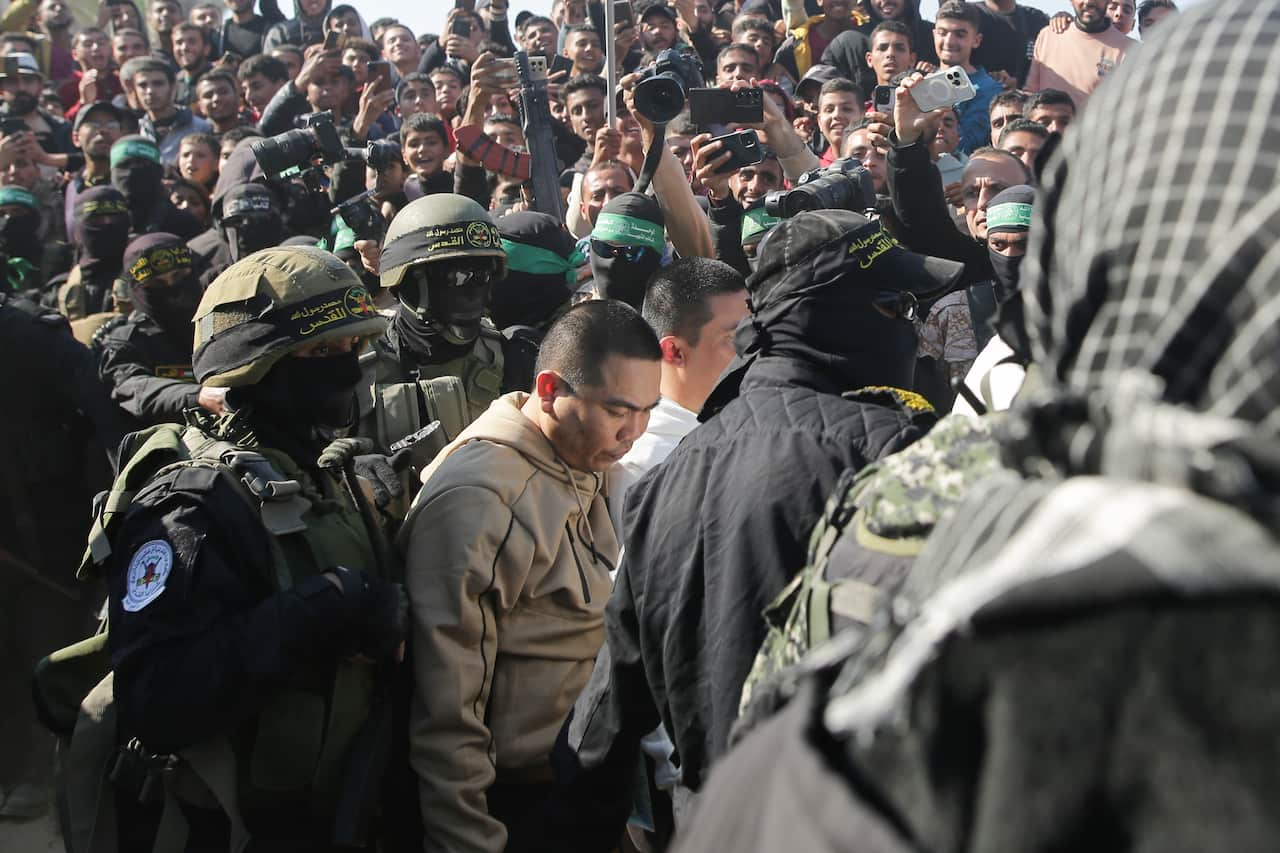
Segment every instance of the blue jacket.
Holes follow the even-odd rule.
[[[990,143],[989,106],[992,99],[1004,88],[988,74],[984,68],[979,67],[969,76],[977,92],[973,99],[958,105],[960,138],[959,150],[967,154]]]

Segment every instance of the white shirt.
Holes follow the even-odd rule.
[[[648,471],[666,459],[684,437],[698,425],[697,414],[686,409],[664,396],[651,413],[647,431],[635,441],[631,449],[617,464],[610,473],[609,507],[620,542],[623,534],[622,520],[623,505],[628,489]]]
[[[1005,411],[1010,407],[1025,378],[1025,369],[1019,364],[1001,361],[1013,354],[1013,350],[998,336],[993,336],[974,362],[963,382],[986,404],[989,412]],[[977,414],[963,396],[957,396],[951,411],[977,418]]]

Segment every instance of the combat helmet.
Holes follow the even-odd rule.
[[[342,337],[376,338],[386,330],[386,320],[380,316],[366,287],[344,262],[329,252],[313,247],[279,247],[260,250],[232,264],[209,285],[195,314],[195,347],[192,366],[198,383],[215,387],[236,387],[256,384],[283,356],[312,342]]]
[[[475,200],[453,193],[436,193],[413,201],[398,213],[391,222],[384,241],[380,262],[380,275],[383,288],[397,288],[403,281],[407,272],[415,266],[458,258],[494,258],[496,262],[496,278],[505,277],[507,265],[506,256],[501,244],[499,232],[488,213]]]

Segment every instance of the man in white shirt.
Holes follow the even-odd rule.
[[[698,423],[697,414],[725,367],[734,359],[733,334],[739,322],[748,315],[746,283],[742,275],[724,262],[693,257],[679,260],[657,271],[646,287],[642,314],[658,336],[662,350],[660,402],[650,415],[648,428],[611,472],[609,506],[617,530],[622,531],[623,507],[626,491],[650,469],[663,461]]]

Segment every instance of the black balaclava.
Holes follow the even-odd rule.
[[[606,204],[599,214],[591,235],[590,263],[596,288],[602,298],[618,299],[639,310],[642,306],[645,289],[650,278],[660,267],[665,244],[663,215],[655,199],[640,193],[628,192],[615,197]],[[611,247],[624,247],[620,253]]]
[[[348,428],[353,424],[357,411],[355,391],[362,377],[357,352],[352,351],[328,356],[302,357],[287,356],[276,362],[259,383],[239,390],[237,404],[248,402],[254,407],[255,422],[266,422],[278,431],[309,442],[313,439],[313,428],[330,431]]]
[[[990,201],[987,212],[988,232],[988,243],[991,236],[1003,233],[1024,233],[1029,232],[1035,191],[1028,185],[1019,185],[1004,190]],[[1008,257],[988,248],[989,257],[994,271],[994,285],[997,301],[1004,304],[1018,291],[1019,270],[1024,256]]]
[[[3,261],[8,265],[3,271],[6,288],[21,291],[31,289],[40,285],[39,269],[44,249],[38,235],[41,221],[37,199],[29,192],[17,186],[0,187],[0,206],[3,210],[3,226],[0,230],[4,251]]]
[[[491,257],[451,259],[413,266],[406,273],[403,281],[395,290],[401,305],[392,324],[401,343],[420,360],[438,363],[469,352],[480,332],[481,322],[489,301],[497,266]]]
[[[518,212],[502,217],[497,223],[503,246],[507,253],[508,269],[506,277],[494,285],[490,303],[490,317],[499,330],[518,325],[545,329],[569,300],[576,280],[576,269],[585,260],[576,248],[575,241],[559,220],[547,214],[532,212]]]
[[[130,224],[127,204],[122,194],[112,186],[104,185],[87,189],[78,196],[74,204],[73,238],[80,248],[77,262],[84,279],[115,278],[120,272]]]
[[[247,183],[235,187],[228,191],[221,200],[217,226],[220,238],[228,248],[231,261],[236,261],[258,250],[276,246],[286,237],[281,215],[272,192],[264,186],[256,183]]]
[[[140,231],[146,228],[155,205],[165,195],[162,181],[163,170],[158,149],[153,141],[139,135],[130,135],[117,140],[112,147],[110,157],[111,184],[124,196],[129,208],[134,232]]]
[[[194,347],[192,321],[202,293],[197,276],[192,267],[191,253],[185,242],[174,234],[158,232],[135,238],[124,252],[123,275],[128,283],[135,311],[145,314],[163,329],[172,344],[188,352]],[[177,269],[184,273],[182,278],[166,286],[157,286],[152,283],[155,277],[169,273]]]

